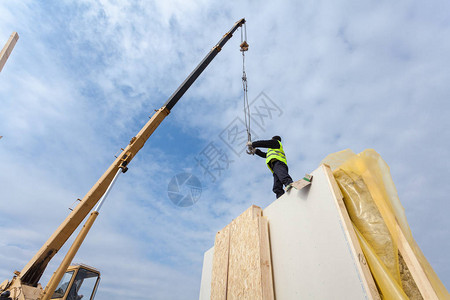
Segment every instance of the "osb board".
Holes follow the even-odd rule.
[[[211,299],[218,300],[226,300],[227,298],[228,267],[229,254],[230,236],[230,227],[228,226],[223,229],[216,234],[214,249],[214,253],[212,266],[211,285]]]
[[[263,216],[258,218],[259,224],[260,246],[260,257],[261,275],[262,293],[263,300],[274,299],[273,279],[272,272],[272,268],[270,248],[270,241],[268,223],[267,217]]]
[[[275,295],[277,300],[301,299],[373,299],[360,265],[361,260],[352,248],[353,241],[348,237],[348,231],[336,203],[335,192],[329,182],[325,167],[321,166],[312,173],[314,177],[312,185],[301,190],[292,190],[278,199],[265,209],[263,213],[268,219]]]
[[[227,299],[262,299],[261,273],[260,262],[260,248],[258,218],[254,218],[250,215],[253,211],[247,211],[230,224],[231,228],[230,242],[229,265]]]
[[[256,206],[252,206],[234,220],[222,230],[217,233],[214,248],[205,253],[204,268],[202,276],[202,282],[200,294],[200,299],[234,299],[269,300],[274,299],[273,292],[273,283],[271,269],[271,262],[268,227],[267,219],[262,217],[262,209]],[[212,267],[211,276],[205,268],[205,264],[209,264],[208,260],[212,260]],[[211,289],[209,294],[206,286],[210,276],[211,280]],[[214,253],[213,258],[209,257]]]

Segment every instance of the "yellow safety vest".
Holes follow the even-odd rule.
[[[287,162],[286,157],[284,152],[283,147],[280,141],[278,141],[280,145],[280,147],[279,149],[275,149],[269,148],[266,155],[266,163],[268,167],[271,171],[273,174],[273,171],[270,165],[270,161],[273,159],[279,160],[287,165]]]

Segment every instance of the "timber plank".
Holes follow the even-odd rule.
[[[19,35],[16,33],[18,32],[13,32],[5,45],[0,53],[0,72],[1,72],[14,47],[16,43],[19,38]]]
[[[372,275],[362,250],[355,232],[353,226],[352,222],[349,216],[343,200],[343,196],[329,166],[325,164],[320,165],[324,170],[327,176],[329,184],[332,190],[334,195],[334,199],[343,224],[342,225],[349,240],[351,241],[350,246],[354,256],[358,258],[357,261],[357,266],[361,274],[363,274],[362,279],[363,284],[368,292],[371,299],[377,300],[381,299],[379,293]]]
[[[400,226],[396,224],[397,228],[398,244],[398,248],[418,288],[424,299],[436,300],[439,299],[428,278],[423,268],[418,260],[409,243],[406,239]]]
[[[272,266],[270,248],[269,230],[268,225],[268,221],[266,217],[262,216],[258,218],[259,223],[260,245],[260,256],[261,274],[262,296],[262,300],[273,300],[274,298],[273,276],[272,271]]]

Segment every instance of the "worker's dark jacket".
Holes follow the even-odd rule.
[[[252,146],[256,148],[258,147],[265,148],[280,149],[280,143],[277,141],[279,140],[270,139],[272,140],[264,140],[256,141],[252,143]],[[256,149],[255,154],[263,158],[266,158],[267,153],[260,150],[261,149]],[[273,164],[273,160],[269,163],[272,164]],[[271,168],[273,167],[271,166],[270,166]]]

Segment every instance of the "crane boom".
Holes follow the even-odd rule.
[[[233,26],[211,50],[194,70],[178,88],[161,108],[157,110],[148,122],[143,127],[136,136],[132,138],[130,142],[113,163],[109,167],[73,210],[44,244],[41,248],[22,270],[19,275],[21,283],[36,287],[49,262],[60,249],[83,220],[89,213],[105,192],[120,167],[126,172],[127,166],[142,147],[154,131],[161,123],[178,101],[195,81],[231,37],[234,32],[245,23],[245,19],[240,19]]]

